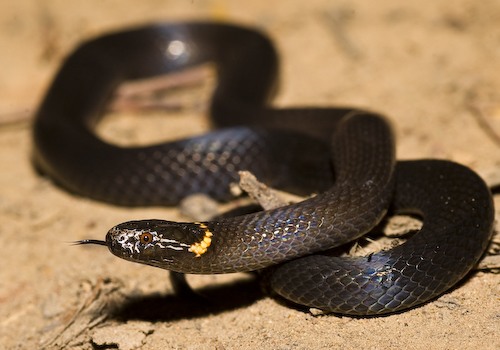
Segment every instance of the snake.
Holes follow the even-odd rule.
[[[483,180],[469,168],[451,161],[434,159],[395,161],[395,142],[391,126],[385,117],[373,112],[351,107],[303,107],[275,108],[270,103],[278,86],[279,58],[271,39],[258,29],[228,23],[182,22],[178,23],[160,23],[109,33],[83,42],[64,60],[36,113],[33,130],[33,159],[35,167],[67,191],[93,199],[124,206],[174,205],[190,194],[203,193],[221,201],[231,200],[230,184],[238,179],[238,170],[249,170],[269,186],[315,196],[278,208],[200,222],[177,222],[159,219],[137,220],[120,223],[110,229],[104,240],[86,239],[76,243],[105,245],[115,255],[126,260],[182,273],[203,274],[260,271],[271,293],[299,305],[347,315],[380,315],[409,309],[435,299],[457,284],[471,271],[486,249],[493,230],[494,210],[491,192]],[[96,133],[96,127],[106,114],[106,107],[118,87],[125,82],[150,78],[187,69],[208,62],[215,67],[217,82],[209,102],[209,113],[213,130],[205,134],[146,146],[119,146],[103,140]],[[332,253],[332,249],[361,237],[374,229],[390,213],[407,213],[421,218],[423,226],[399,246],[362,256],[341,256]]]

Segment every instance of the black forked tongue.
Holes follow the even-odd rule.
[[[107,242],[106,241],[90,239],[83,239],[85,240],[81,240],[73,242],[73,245],[84,245],[89,244],[102,245],[107,246]]]

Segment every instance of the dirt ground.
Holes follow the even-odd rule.
[[[197,0],[187,1],[60,1],[0,0],[0,165],[0,238],[0,349],[90,349],[95,348],[154,349],[500,349],[500,277],[493,271],[476,271],[455,289],[431,303],[397,315],[361,319],[328,315],[314,316],[261,295],[257,282],[247,275],[189,276],[189,282],[207,298],[200,304],[173,294],[166,271],[121,261],[102,247],[71,246],[69,242],[85,238],[102,239],[110,227],[125,220],[156,217],[184,221],[177,208],[118,208],[68,194],[34,172],[29,158],[32,145],[30,118],[63,57],[81,40],[111,30],[149,22],[194,19],[224,20],[256,26],[268,32],[275,41],[282,59],[281,86],[275,104],[279,106],[304,105],[353,105],[378,111],[391,119],[397,134],[397,154],[400,159],[432,157],[450,159],[470,166],[492,184],[500,182],[500,0],[415,1],[261,1]],[[202,117],[195,114],[176,119],[133,120],[140,136],[155,131],[157,136],[167,138],[203,129]],[[109,133],[141,138],[133,126],[131,132],[126,122],[108,125]],[[495,197],[496,207],[500,208],[500,197]]]

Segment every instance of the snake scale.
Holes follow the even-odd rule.
[[[229,184],[237,180],[237,170],[249,170],[269,185],[301,193],[320,193],[312,198],[276,209],[206,222],[174,222],[162,220],[144,220],[121,223],[109,230],[105,241],[85,240],[79,242],[106,245],[113,254],[124,259],[183,273],[219,273],[264,270],[265,279],[272,291],[295,303],[348,315],[376,315],[407,309],[435,298],[460,281],[477,262],[485,250],[492,232],[493,206],[491,193],[481,178],[468,168],[449,161],[435,160],[395,161],[392,131],[386,120],[375,113],[349,108],[271,108],[268,103],[276,84],[278,57],[271,41],[257,30],[228,24],[202,23],[154,24],[107,35],[83,43],[64,62],[41,104],[35,119],[33,157],[37,168],[68,190],[87,197],[122,205],[174,205],[189,194],[203,192],[219,200],[230,200]],[[143,147],[121,147],[107,143],[96,136],[95,129],[116,87],[125,81],[148,78],[187,68],[212,61],[217,71],[217,83],[210,104],[210,113],[215,130],[207,134],[171,142]],[[337,257],[322,252],[365,235],[390,211],[412,213],[423,219],[423,228],[399,246],[362,257]]]

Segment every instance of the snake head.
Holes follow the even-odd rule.
[[[154,266],[175,271],[183,272],[182,264],[187,260],[191,260],[194,257],[199,257],[206,252],[211,243],[211,233],[205,224],[201,223],[182,223],[160,220],[141,220],[122,223],[110,229],[106,236],[106,244],[111,252],[115,255],[126,260]]]

